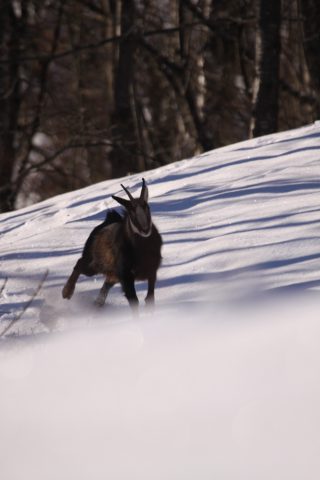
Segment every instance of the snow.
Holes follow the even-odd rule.
[[[153,218],[164,238],[163,259],[156,291],[157,308],[153,316],[143,308],[146,284],[137,284],[142,311],[139,318],[133,318],[118,286],[111,289],[106,307],[97,310],[92,303],[104,279],[81,278],[71,301],[62,300],[61,290],[92,228],[104,218],[106,208],[117,207],[110,195],[122,195],[120,183],[124,183],[134,193],[140,190],[141,175],[107,181],[0,216],[0,335],[10,326],[0,340],[0,475],[5,480],[107,479],[280,479],[318,479],[320,472],[319,406],[320,397],[319,312],[320,161],[320,122],[309,126],[232,145],[142,174],[148,183]],[[39,286],[40,290],[26,310],[26,306]]]

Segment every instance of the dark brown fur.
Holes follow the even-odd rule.
[[[74,293],[75,286],[80,274],[91,276],[98,274],[105,274],[105,281],[99,293],[96,303],[100,305],[104,304],[109,290],[116,283],[120,282],[126,297],[132,307],[137,307],[138,301],[134,284],[135,280],[148,280],[147,303],[154,305],[154,291],[157,273],[161,260],[161,253],[162,239],[157,229],[152,222],[147,200],[147,192],[144,180],[140,199],[134,199],[130,196],[130,201],[113,197],[126,208],[123,217],[114,211],[109,212],[104,222],[93,230],[87,240],[81,257],[77,262],[62,292],[63,297],[70,299]],[[141,228],[141,234],[137,233],[140,224],[135,216],[135,211],[138,207],[146,209],[146,217],[150,223],[150,229],[146,235]]]

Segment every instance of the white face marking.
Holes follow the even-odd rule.
[[[129,217],[129,219],[130,225],[132,229],[133,232],[143,237],[149,237],[151,235],[152,231],[152,226],[151,224],[150,228],[147,233],[144,233],[137,229],[133,223]]]

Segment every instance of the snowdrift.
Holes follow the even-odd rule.
[[[105,182],[57,197],[0,217],[0,422],[0,474],[5,480],[70,479],[213,479],[318,479],[320,474],[318,405],[320,400],[319,310],[320,262],[319,236],[320,232],[320,123],[307,127],[236,144],[145,173],[154,220],[164,238],[163,259],[156,291],[157,310],[152,316],[142,308],[140,318],[134,320],[118,286],[111,290],[107,306],[97,311],[92,301],[104,280],[82,277],[72,301],[61,300],[61,289],[91,229],[104,218],[106,208],[115,207],[110,195],[121,193],[120,182],[134,191],[140,187],[140,175]],[[138,295],[143,303],[145,284],[138,284]]]

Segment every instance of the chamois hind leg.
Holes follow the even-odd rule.
[[[148,278],[148,291],[145,300],[147,306],[153,308],[155,300],[154,299],[154,292],[156,280],[156,275],[153,275]]]
[[[70,299],[72,296],[74,292],[76,283],[81,273],[83,273],[83,260],[81,257],[77,262],[71,274],[64,287],[63,286],[62,294],[63,298]]]
[[[114,282],[110,282],[106,279],[99,293],[97,299],[96,297],[95,303],[97,306],[102,307],[105,303],[109,290],[114,286]]]

